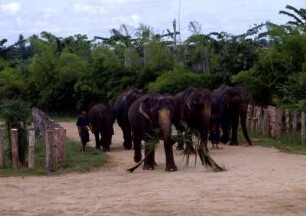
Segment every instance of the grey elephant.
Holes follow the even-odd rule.
[[[128,89],[120,94],[117,98],[114,105],[114,109],[115,111],[118,124],[122,130],[123,134],[123,138],[124,140],[123,145],[125,149],[131,149],[132,147],[132,143],[131,128],[128,117],[128,111],[133,102],[135,101],[142,96],[145,95],[146,91],[138,89]]]
[[[164,141],[164,146],[166,158],[166,171],[177,171],[177,168],[175,164],[174,159],[171,138],[171,131],[172,117],[174,113],[174,102],[172,97],[159,94],[155,93],[148,93],[148,94],[140,98],[133,103],[130,108],[128,113],[129,121],[131,125],[135,153],[134,156],[134,161],[137,162],[141,161],[142,157],[141,150],[141,140],[148,141],[148,135],[155,135],[151,133],[153,133],[154,129],[159,129],[161,133],[162,137]],[[144,169],[154,169],[155,165],[154,155],[155,156],[154,150],[150,149],[149,145],[145,145],[145,152],[146,158],[144,162]]]
[[[110,150],[110,146],[112,138],[112,136],[114,133],[113,126],[115,119],[115,115],[112,105],[99,104],[94,106],[90,109],[88,114],[91,127],[93,131],[95,137],[96,147],[98,149],[100,149],[102,145],[104,151],[106,152]]]
[[[212,91],[212,107],[211,111],[212,115],[211,122],[221,122],[222,127],[222,131],[221,142],[226,143],[230,140],[230,145],[238,145],[237,134],[239,122],[240,122],[244,136],[249,145],[253,145],[249,137],[246,125],[247,112],[248,100],[247,93],[246,89],[242,86],[237,86],[235,87],[227,86],[226,85]]]

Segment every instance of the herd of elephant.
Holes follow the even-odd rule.
[[[95,136],[96,148],[103,147],[103,151],[109,151],[112,137],[114,133],[113,128],[114,121],[116,119],[123,132],[123,145],[125,149],[131,149],[134,143],[134,161],[137,163],[142,160],[141,147],[141,141],[148,139],[149,135],[156,129],[160,130],[161,137],[164,141],[164,146],[166,158],[166,171],[177,171],[177,166],[175,165],[172,146],[174,142],[171,131],[172,125],[174,125],[178,133],[184,134],[187,130],[191,129],[198,132],[200,140],[200,146],[204,151],[208,151],[207,144],[208,136],[211,122],[220,122],[222,130],[221,142],[225,143],[230,142],[230,145],[238,145],[237,136],[237,131],[240,119],[242,130],[245,138],[249,145],[252,145],[247,131],[246,124],[248,99],[244,87],[238,87],[222,86],[217,89],[211,91],[207,89],[197,88],[189,88],[175,95],[154,93],[138,89],[129,89],[121,93],[117,98],[113,106],[102,104],[96,105],[89,110],[89,120]],[[156,165],[154,158],[154,150],[145,147],[145,152],[144,169],[153,169]],[[182,141],[178,143],[177,149],[184,149],[184,144]]]

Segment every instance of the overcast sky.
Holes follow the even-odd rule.
[[[122,24],[138,27],[140,23],[151,26],[156,33],[161,33],[172,26],[173,19],[179,20],[179,0],[0,0],[0,39],[7,38],[11,44],[16,41],[20,33],[27,37],[33,34],[38,34],[43,31],[47,31],[59,36],[67,36],[77,34],[87,34],[90,39],[94,36],[109,36],[111,28],[118,28]],[[255,24],[267,21],[271,21],[279,24],[284,23],[289,19],[287,16],[278,14],[279,10],[284,9],[287,4],[300,8],[306,8],[306,0],[181,0],[180,21],[180,29],[182,33],[182,40],[189,36],[188,25],[189,21],[196,21],[201,24],[202,33],[208,33],[214,31],[224,31],[234,34],[244,32]]]

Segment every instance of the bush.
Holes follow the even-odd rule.
[[[1,117],[5,119],[7,127],[8,133],[10,133],[11,128],[17,128],[18,130],[18,147],[19,159],[21,163],[24,163],[26,158],[27,148],[28,144],[27,143],[27,136],[26,125],[28,124],[31,117],[31,110],[29,104],[22,100],[7,100],[2,102],[2,104],[0,108]],[[8,143],[10,143],[9,154],[10,156],[11,154],[11,142]],[[8,136],[9,138],[9,142],[10,140],[10,136]]]
[[[185,89],[189,87],[198,87],[209,88],[211,89],[213,87],[214,77],[202,74],[195,73],[185,70],[181,68],[174,68],[173,70],[165,73],[158,77],[156,81],[149,83],[148,88],[150,90],[163,93],[169,93],[174,94]]]

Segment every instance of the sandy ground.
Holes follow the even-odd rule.
[[[184,163],[182,155],[175,151],[176,163],[179,168],[178,172],[169,173],[164,171],[165,165],[164,152],[162,146],[157,150],[157,169],[153,171],[145,171],[140,168],[133,173],[127,173],[125,170],[133,165],[133,151],[123,150],[121,131],[116,127],[110,154],[112,162],[104,167],[89,173],[80,174],[74,173],[50,177],[18,177],[0,178],[0,215],[26,216],[31,215],[82,215],[86,216],[95,215],[150,215],[154,216],[169,215],[269,215],[306,215],[306,156],[285,154],[273,149],[256,146],[252,147],[238,146],[240,147],[223,146],[223,150],[212,150],[211,153],[214,159],[220,164],[224,164],[228,170],[226,172],[216,173],[210,172],[199,165],[186,167]],[[79,140],[74,123],[62,123],[67,130],[68,137]]]

